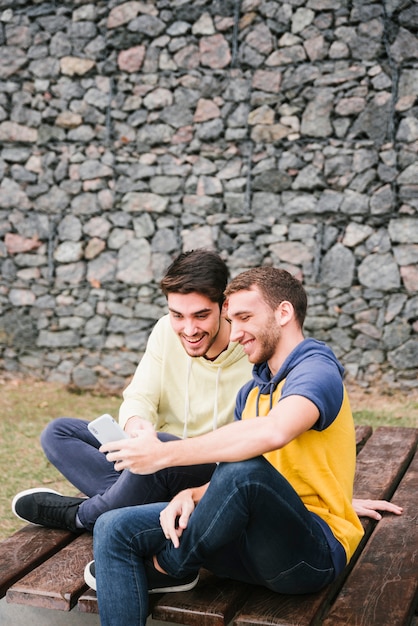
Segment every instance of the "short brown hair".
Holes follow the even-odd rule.
[[[160,286],[165,296],[171,293],[176,293],[187,294],[195,292],[206,296],[213,302],[219,303],[221,308],[225,298],[224,293],[228,280],[228,269],[225,263],[217,253],[213,251],[204,249],[198,249],[182,253],[177,257],[169,267],[165,275],[161,281]]]
[[[255,268],[245,271],[238,275],[230,282],[225,291],[225,298],[234,293],[245,290],[249,290],[254,286],[258,287],[266,304],[272,308],[275,311],[281,302],[286,301],[291,303],[295,311],[295,316],[302,329],[305,318],[307,307],[307,296],[301,282],[285,270],[266,266]]]

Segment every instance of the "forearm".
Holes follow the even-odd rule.
[[[318,417],[318,410],[313,404],[299,396],[296,402],[290,403],[285,400],[279,404],[283,406],[286,419],[283,419],[282,410],[277,406],[265,417],[260,417],[238,421],[201,436],[176,441],[160,442],[155,435],[144,431],[139,433],[136,437],[106,444],[99,449],[107,454],[107,459],[115,464],[115,469],[119,471],[126,469],[138,474],[149,474],[168,467],[187,466],[218,462],[232,462],[244,460],[281,448],[301,433],[312,427]]]
[[[167,467],[172,467],[180,465],[191,465],[220,462],[230,462],[239,461],[257,456],[275,447],[279,447],[277,440],[271,438],[271,425],[267,423],[270,418],[257,418],[257,420],[249,420],[233,423],[199,437],[190,438],[166,443],[160,447],[158,463],[161,469]]]
[[[238,421],[206,434],[202,436],[173,442],[166,442],[160,452],[161,468],[179,465],[193,465],[201,463],[226,462],[234,462],[256,457],[270,451],[280,449],[296,437],[313,426],[319,417],[319,412],[316,406],[306,398],[299,396],[285,399],[273,408],[267,416]]]

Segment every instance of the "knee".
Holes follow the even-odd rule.
[[[122,509],[116,509],[104,512],[97,519],[94,525],[93,532],[93,544],[95,555],[98,551],[102,554],[116,549],[123,550],[129,546],[132,536],[136,535],[137,531],[136,523],[132,526],[132,519],[136,520],[136,515],[132,512],[138,507],[127,507]]]
[[[255,480],[259,482],[269,481],[269,477],[272,467],[264,457],[257,457],[243,461],[228,463],[220,463],[217,468],[214,474],[211,483],[215,477],[222,484],[228,484],[245,482],[246,483]],[[276,469],[272,471],[276,473]]]
[[[108,511],[100,515],[96,521],[94,527],[94,539],[105,538],[109,533],[113,533],[114,529],[114,520],[115,512],[114,510]]]
[[[93,533],[93,546],[95,555],[98,553],[102,553],[106,550],[109,543],[114,537],[114,523],[113,519],[114,515],[114,511],[108,511],[99,516],[95,523]]]
[[[55,439],[61,429],[60,422],[65,418],[57,418],[48,423],[41,433],[40,438],[41,445],[45,453],[50,449],[51,444]]]
[[[59,440],[66,437],[73,436],[73,430],[72,423],[76,418],[60,417],[53,420],[47,424],[41,433],[40,438],[40,442],[45,454],[49,459],[49,454],[54,454]]]

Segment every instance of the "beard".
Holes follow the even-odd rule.
[[[273,316],[266,325],[269,330],[264,330],[257,334],[257,341],[258,347],[254,354],[249,356],[250,362],[259,364],[260,363],[269,361],[274,355],[281,336],[281,330],[275,325],[277,324]]]

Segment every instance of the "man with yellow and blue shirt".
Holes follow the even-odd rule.
[[[254,367],[252,380],[238,393],[235,422],[202,436],[163,444],[149,432],[139,433],[138,437],[101,447],[116,468],[143,474],[182,464],[219,462],[208,485],[182,491],[168,504],[152,504],[109,512],[99,518],[94,533],[95,577],[102,626],[132,623],[145,625],[148,608],[148,593],[191,588],[197,581],[199,568],[204,566],[218,575],[261,585],[278,592],[299,594],[317,591],[334,580],[350,560],[364,532],[352,504],[355,463],[355,435],[353,419],[342,379],[343,369],[331,350],[321,342],[305,338],[302,331],[307,305],[306,294],[300,282],[284,270],[262,266],[236,276],[226,289],[232,340],[240,343]]]

